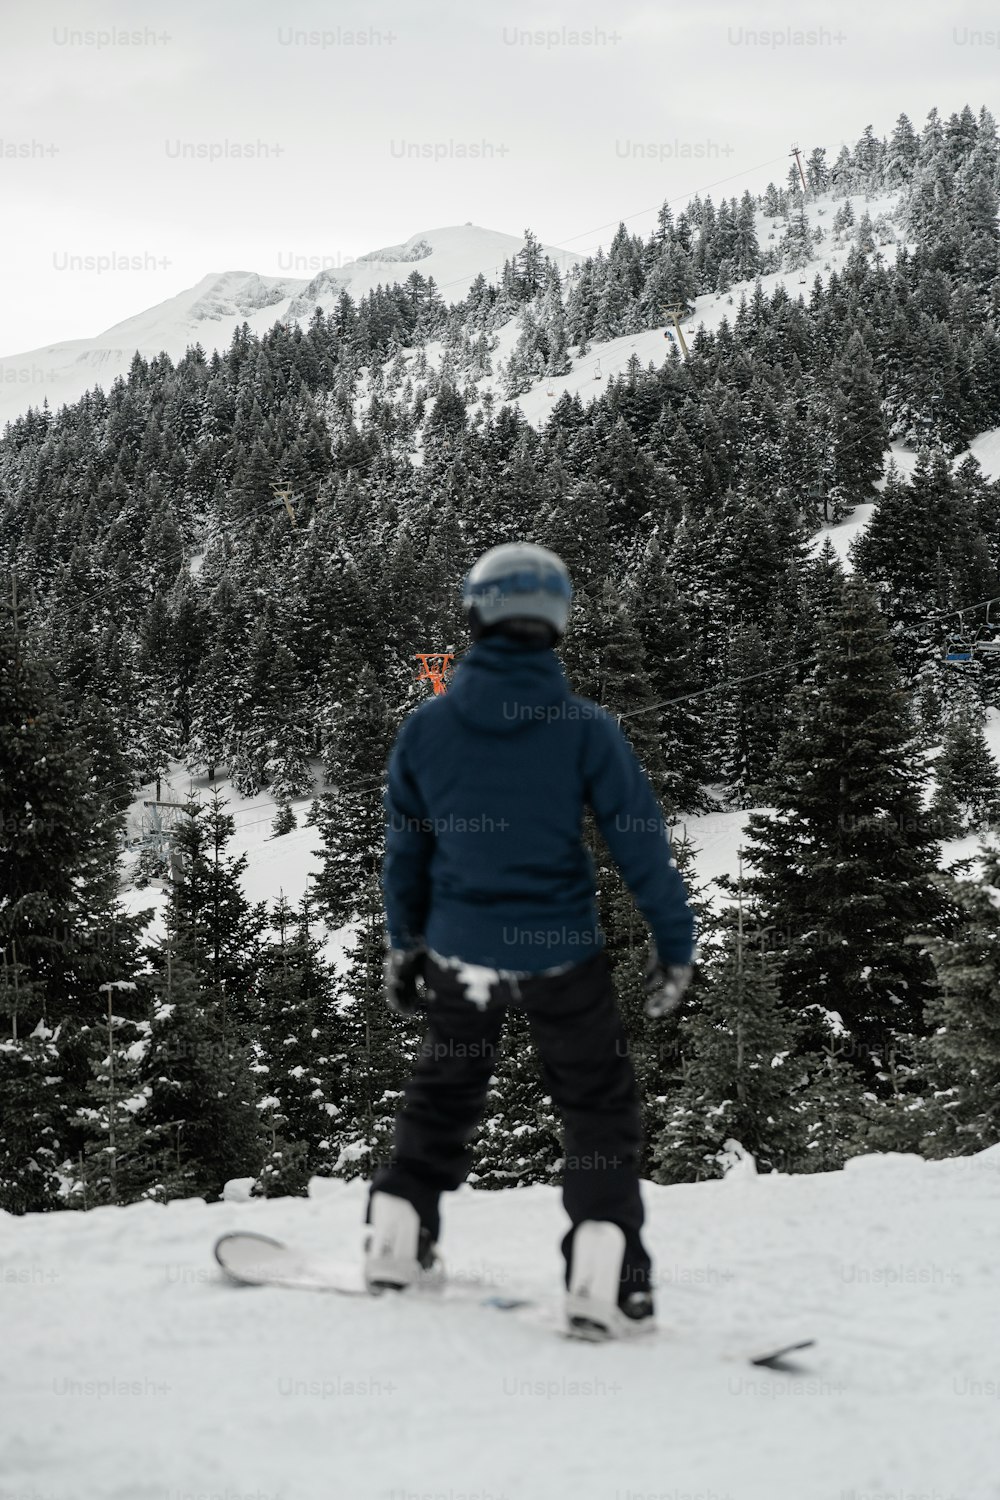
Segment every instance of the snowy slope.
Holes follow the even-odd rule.
[[[210,274],[195,285],[89,339],[67,341],[31,351],[0,355],[0,424],[47,400],[51,409],[75,400],[98,383],[106,392],[116,377],[125,376],[136,351],[150,360],[163,350],[176,360],[195,342],[208,351],[226,349],[236,328],[245,321],[258,336],[278,322],[293,319],[306,323],[317,305],[329,312],[343,290],[356,299],[378,286],[404,282],[413,270],[434,278],[446,302],[460,299],[478,274],[495,283],[504,262],[522,247],[524,239],[469,224],[418,232],[402,244],[369,252],[353,261],[315,268],[310,257],[300,269],[316,271],[311,277],[271,277],[243,271]],[[587,399],[602,390],[610,375],[623,373],[633,352],[643,364],[662,364],[672,346],[657,329],[595,345],[568,376],[540,382],[517,401],[528,419],[541,426],[553,400],[566,389]],[[791,295],[807,294],[814,279],[844,265],[850,245],[834,246],[829,226],[840,200],[825,195],[807,207],[811,225],[825,229],[828,237],[805,272],[776,273],[761,279],[766,293],[783,284]],[[745,282],[724,295],[708,294],[698,298],[686,329],[716,329],[724,316],[731,320],[742,292],[750,292],[753,284]],[[859,195],[851,199],[857,219],[867,210],[872,218],[892,210],[897,198],[892,194],[868,200]],[[783,233],[784,221],[758,213],[758,233],[762,246]],[[546,246],[546,252],[565,273],[580,259],[580,254]],[[503,329],[494,362],[509,355],[518,335],[513,322]],[[497,377],[479,386],[500,396],[501,382]],[[600,361],[600,377],[594,380],[596,362]],[[427,354],[435,362],[434,346]]]
[[[863,532],[871,518],[874,508],[874,504],[863,504],[854,508],[848,518],[834,525],[822,527],[810,540],[810,551],[817,552],[828,536],[842,563],[850,570],[849,548],[851,543]],[[974,438],[968,451],[954,460],[955,466],[970,454],[977,459],[987,480],[1000,476],[1000,429],[992,429]],[[880,491],[884,486],[890,464],[894,465],[899,475],[905,479],[911,478],[919,456],[918,452],[894,441],[890,444],[885,456],[885,471],[880,479],[874,483]]]
[[[238,1227],[263,1232],[345,1261],[357,1255],[363,1185],[313,1180],[313,1197],[210,1205],[198,1200],[11,1218],[0,1214],[4,1308],[0,1466],[4,1495],[49,1500],[165,1500],[197,1495],[260,1500],[470,1500],[683,1500],[933,1500],[1000,1500],[997,1350],[1000,1346],[1000,1146],[974,1157],[928,1164],[912,1157],[871,1156],[822,1176],[748,1176],[670,1188],[646,1186],[662,1333],[627,1346],[568,1343],[527,1317],[477,1307],[231,1287],[220,1280],[209,1253],[216,1235]],[[446,1203],[445,1248],[453,1277],[491,1291],[525,1290],[558,1301],[557,1239],[565,1225],[555,1189],[462,1191]],[[748,1365],[743,1352],[798,1332],[819,1342],[786,1374]]]
[[[237,828],[227,852],[231,856],[246,854],[249,861],[241,883],[250,901],[273,903],[282,894],[295,906],[307,891],[310,875],[318,870],[321,841],[318,829],[304,822],[312,798],[302,798],[291,804],[299,825],[290,833],[274,839],[270,829],[277,805],[265,790],[251,800],[242,798],[224,775],[218,775],[215,783]],[[759,808],[687,815],[681,825],[695,847],[694,878],[710,898],[719,894],[715,881],[725,874],[735,879],[739,872],[739,852],[748,818]],[[122,904],[131,912],[152,908],[155,916],[149,930],[150,938],[162,936],[165,894],[158,884],[138,889],[131,884],[139,840],[150,825],[144,802],[155,794],[149,785],[139,793],[129,813],[126,832],[132,848],[124,863]],[[177,766],[161,781],[161,799],[183,801],[193,795],[205,801],[210,794],[206,777],[194,778]],[[979,836],[972,835],[942,843],[941,868],[978,853]],[[1000,764],[1000,710],[990,707],[984,729],[990,751]],[[332,962],[342,965],[351,930],[340,929],[331,934],[325,949]],[[317,790],[323,789],[316,764]],[[841,528],[829,528],[831,536]]]
[[[240,882],[247,899],[254,903],[266,902],[270,908],[282,895],[295,908],[309,889],[311,875],[319,871],[320,832],[304,821],[313,797],[297,799],[290,804],[299,826],[276,839],[270,832],[277,805],[265,790],[252,799],[242,798],[226,776],[219,774],[214,783],[226,812],[234,820],[235,832],[226,849],[226,856],[234,859],[246,854],[249,862]],[[153,813],[146,804],[155,798],[155,786],[148,785],[140,790],[127,815],[126,836],[130,848],[123,862],[124,889],[120,893],[121,904],[129,912],[151,910],[154,914],[146,933],[151,941],[165,936],[164,914],[167,898],[165,889],[159,881],[138,889],[133,883],[139,844],[153,827]],[[161,780],[160,797],[163,802],[185,802],[193,797],[206,804],[212,797],[207,777],[192,777],[177,764]],[[350,938],[350,928],[331,931],[325,946],[326,957],[338,968],[343,965]],[[314,766],[317,790],[323,787],[319,763]],[[158,814],[161,822],[173,815],[169,810]]]
[[[307,323],[317,305],[329,312],[344,289],[356,300],[378,286],[404,282],[413,271],[434,278],[447,302],[461,299],[479,273],[496,282],[505,260],[521,250],[524,239],[470,224],[418,232],[403,244],[374,251],[337,267],[318,267],[312,278],[269,277],[243,271],[210,274],[175,296],[116,325],[91,339],[73,340],[30,351],[0,356],[0,425],[47,399],[51,409],[75,400],[98,383],[106,392],[116,377],[125,376],[136,351],[150,360],[163,350],[175,360],[197,342],[208,352],[227,348],[234,332],[244,321],[260,336],[279,321],[295,318]],[[554,249],[546,251],[563,269],[569,269],[579,257]]]
[[[852,542],[863,532],[871,518],[874,508],[873,502],[855,506],[848,517],[841,522],[822,527],[810,540],[809,549],[814,554],[820,551],[826,539],[829,539],[840,561],[850,570],[849,548]]]
[[[528,392],[512,401],[534,425],[541,427],[547,421],[549,408],[566,391],[587,401],[602,393],[610,379],[625,374],[633,354],[644,368],[650,363],[658,369],[670,356],[673,347],[661,328],[592,344],[588,355],[574,359],[574,367],[567,376],[539,379]],[[836,210],[846,199],[824,194],[806,206],[806,215],[811,227],[822,229],[827,237],[815,250],[815,259],[802,271],[779,271],[759,278],[766,297],[782,286],[793,299],[801,295],[807,302],[817,276],[824,284],[831,271],[841,271],[851,251],[850,235],[840,247],[834,243],[831,223]],[[694,310],[681,324],[689,344],[699,327],[714,333],[725,318],[732,324],[742,296],[752,296],[756,282],[734,282],[730,293],[706,293],[695,299]],[[863,195],[853,195],[850,199],[857,221],[867,212],[873,221],[881,214],[891,214],[898,201],[898,194],[890,193],[866,200]],[[773,248],[769,240],[781,238],[785,221],[757,211],[757,235],[762,248]],[[518,338],[515,321],[500,331],[500,346],[492,357],[495,371],[499,360],[508,358]],[[480,382],[479,391],[492,390],[498,401],[503,400],[501,377]],[[894,258],[896,246],[880,247],[884,260]]]
[[[986,480],[994,480],[1000,477],[1000,427],[980,434],[972,441],[968,451],[979,463]],[[966,455],[961,455],[959,461]]]

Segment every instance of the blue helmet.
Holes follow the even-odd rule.
[[[556,639],[565,632],[572,595],[572,587],[567,567],[557,555],[542,546],[522,542],[498,545],[480,557],[467,576],[463,590],[463,604],[478,631],[486,631],[512,620],[540,622],[550,627]]]

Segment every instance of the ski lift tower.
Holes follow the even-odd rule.
[[[293,528],[297,527],[297,521],[295,512],[291,502],[294,491],[292,486],[272,484],[271,488],[278,502],[283,504]]]
[[[167,880],[176,882],[182,878],[184,869],[183,858],[171,835],[180,815],[186,813],[186,804],[157,800],[143,800],[143,806],[146,811],[143,820],[143,844],[154,847],[165,871]]]
[[[794,157],[797,165],[802,186],[803,195],[807,195],[807,184],[801,159],[801,151],[798,145],[794,144],[789,154]]]
[[[446,692],[445,674],[454,659],[454,653],[442,652],[444,653],[416,653],[414,658],[422,664],[418,676],[417,681],[431,681],[434,695],[440,695]]]
[[[672,320],[678,344],[686,361],[689,356],[689,351],[680,326],[680,317],[684,315],[685,309],[676,305],[663,305],[661,310]]]

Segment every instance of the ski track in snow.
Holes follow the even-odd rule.
[[[363,1184],[313,1180],[311,1198],[205,1205],[201,1200],[0,1219],[4,1292],[0,1496],[13,1500],[178,1500],[191,1495],[286,1500],[403,1500],[407,1496],[520,1500],[678,1500],[684,1495],[733,1500],[989,1500],[1000,1498],[1000,1278],[994,1249],[1000,1236],[1000,1146],[974,1157],[937,1163],[893,1155],[858,1159],[841,1172],[788,1178],[776,1175],[646,1190],[662,1333],[654,1340],[598,1346],[561,1340],[529,1317],[469,1306],[232,1287],[221,1279],[210,1254],[215,1236],[238,1227],[263,1232],[337,1259],[351,1256],[360,1239]],[[562,1212],[554,1188],[495,1192],[466,1189],[446,1200],[444,1250],[455,1278],[483,1280],[484,1289],[557,1297]],[[742,1356],[789,1336],[819,1340],[788,1373],[751,1367]]]

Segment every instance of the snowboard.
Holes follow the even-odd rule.
[[[363,1298],[393,1293],[373,1294],[365,1286],[360,1266],[346,1266],[313,1257],[270,1237],[244,1230],[222,1235],[213,1246],[215,1259],[227,1279],[237,1285],[313,1291]],[[594,1342],[633,1342],[619,1339],[609,1340],[593,1331],[567,1328],[554,1304],[534,1296],[485,1291],[483,1283],[445,1280],[409,1288],[406,1299],[396,1294],[399,1300],[459,1302],[506,1313],[532,1312],[542,1324],[568,1338]],[[781,1371],[796,1369],[789,1356],[814,1346],[816,1340],[805,1338],[746,1351],[740,1356],[753,1364]],[[651,1337],[671,1338],[670,1331],[655,1325],[643,1330],[638,1341],[645,1342]]]
[[[267,1236],[243,1231],[223,1235],[214,1246],[215,1259],[227,1277],[236,1284],[247,1286],[265,1286],[326,1292],[344,1296],[369,1297],[382,1294],[370,1292],[364,1282],[360,1266],[350,1267],[312,1257]],[[476,1301],[481,1305],[507,1310],[536,1305],[534,1299],[485,1292],[482,1283],[437,1281],[429,1279],[426,1283],[410,1289],[423,1299]]]

